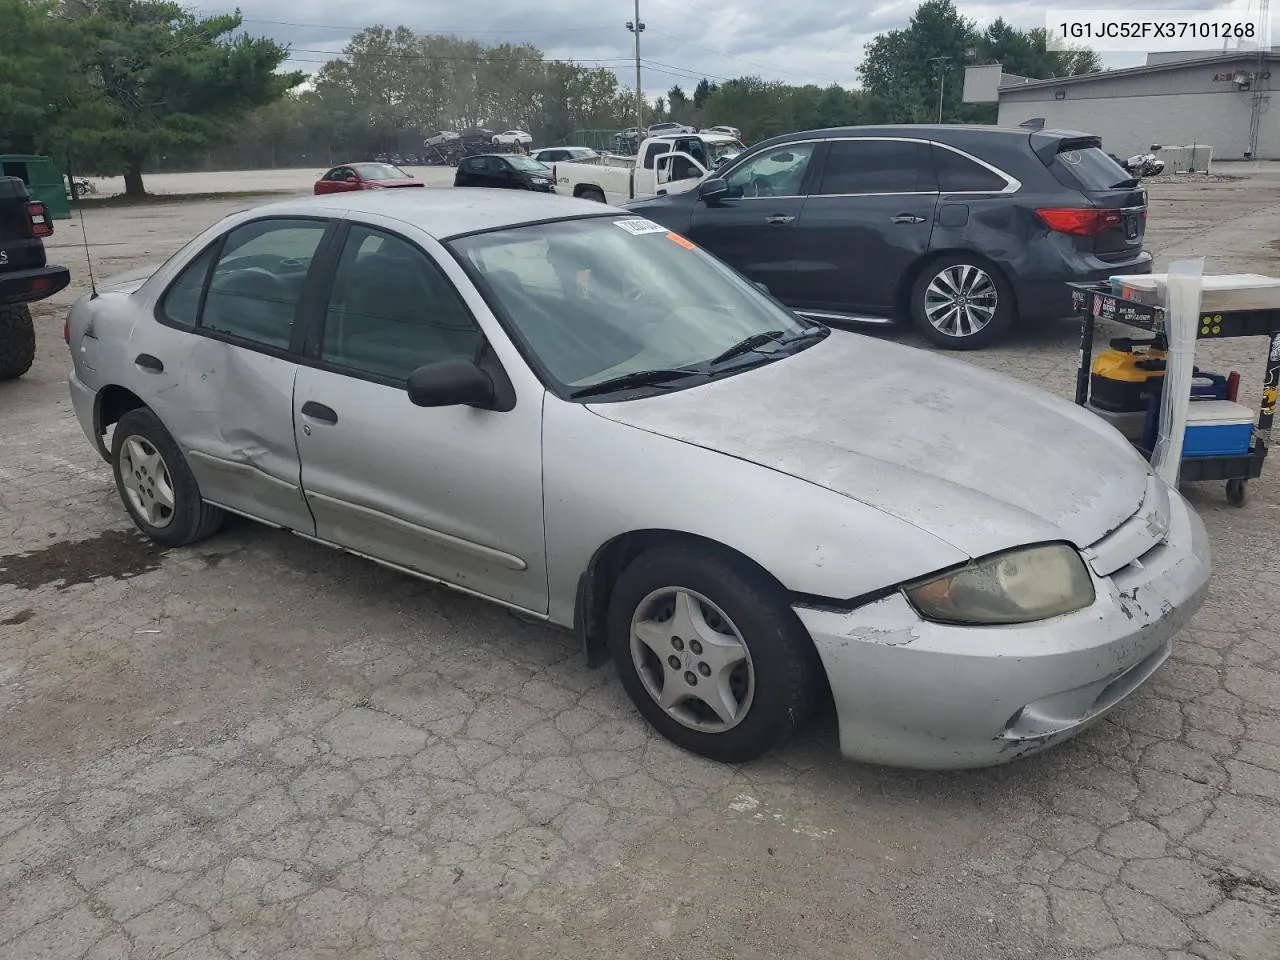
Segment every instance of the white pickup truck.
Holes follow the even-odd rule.
[[[724,134],[701,133],[657,136],[643,141],[633,161],[624,167],[598,161],[582,162],[558,162],[553,165],[557,193],[613,204],[669,193],[679,193],[690,189],[710,172],[745,149],[740,139]]]

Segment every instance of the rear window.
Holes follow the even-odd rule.
[[[1054,159],[1054,165],[1065,172],[1085,190],[1107,190],[1132,181],[1132,177],[1104,151],[1098,147],[1062,149]]]

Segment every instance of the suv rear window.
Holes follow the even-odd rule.
[[[1085,190],[1109,190],[1133,178],[1101,148],[1092,146],[1083,148],[1068,148],[1060,151],[1053,160],[1053,165],[1064,171]]]

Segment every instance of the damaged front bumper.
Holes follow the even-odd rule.
[[[968,627],[923,621],[899,592],[849,612],[796,605],[794,609],[811,634],[825,668],[839,716],[841,751],[852,760],[923,769],[966,768],[1000,764],[1038,752],[1091,726],[1141,686],[1169,657],[1172,636],[1193,616],[1205,598],[1210,571],[1210,549],[1203,523],[1180,495],[1169,492],[1169,528],[1162,542],[1131,564],[1103,578],[1093,573],[1097,598],[1092,606],[1065,616],[1018,626]]]

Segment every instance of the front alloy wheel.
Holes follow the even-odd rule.
[[[715,547],[701,548],[675,544],[654,547],[637,556],[621,573],[608,595],[608,642],[622,685],[639,711],[657,731],[682,748],[716,761],[738,763],[755,759],[785,739],[805,721],[812,706],[820,668],[813,645],[780,586],[756,566]]]
[[[688,728],[718,734],[738,725],[750,709],[756,681],[750,655],[736,626],[717,606],[696,592],[669,586],[650,593],[638,607],[631,623],[631,658],[648,694],[670,717]]]

